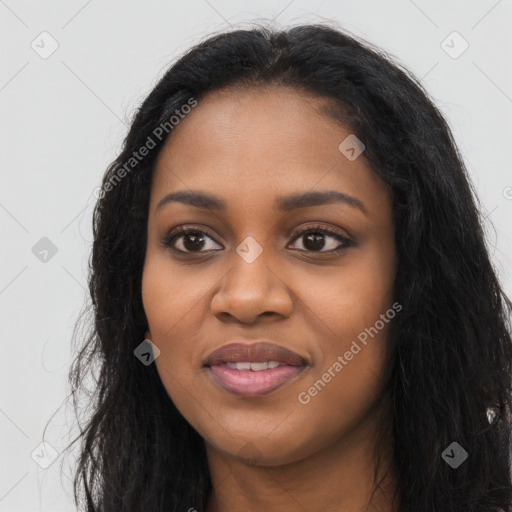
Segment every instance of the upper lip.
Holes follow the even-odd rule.
[[[229,362],[253,362],[276,361],[293,366],[302,366],[308,362],[303,357],[289,349],[271,342],[263,341],[248,343],[238,341],[224,345],[210,353],[207,357],[204,363],[205,366],[213,366]]]

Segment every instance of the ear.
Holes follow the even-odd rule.
[[[150,335],[149,331],[146,331],[145,334],[145,339],[150,339]]]

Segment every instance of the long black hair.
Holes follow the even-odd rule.
[[[145,366],[134,354],[148,327],[141,296],[141,279],[145,255],[150,189],[156,158],[172,129],[172,118],[179,118],[210,92],[225,87],[256,87],[262,85],[284,85],[331,101],[325,112],[347,126],[366,146],[364,155],[375,172],[388,184],[392,194],[398,264],[393,297],[404,308],[394,321],[386,393],[389,398],[392,435],[392,458],[398,481],[400,512],[490,512],[511,510],[512,490],[510,461],[512,346],[510,320],[512,305],[501,288],[487,250],[481,208],[449,126],[418,80],[383,50],[327,24],[300,25],[284,30],[263,26],[217,34],[195,45],[170,67],[135,113],[121,153],[106,170],[93,218],[93,241],[89,280],[93,320],[70,370],[69,379],[76,408],[89,374],[94,376],[94,391],[87,390],[91,413],[77,438],[82,440],[74,478],[74,498],[87,512],[204,511],[211,484],[203,439],[186,421],[170,399],[153,364]],[[454,441],[467,452],[467,458],[457,469],[448,464],[445,451]],[[143,159],[133,156],[144,146],[149,149]]]

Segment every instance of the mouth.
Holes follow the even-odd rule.
[[[248,344],[238,342],[226,345],[210,354],[203,365],[207,370],[208,374],[214,383],[218,385],[224,390],[239,396],[251,397],[262,396],[297,378],[308,366],[306,359],[292,351],[281,346],[267,342],[260,342]]]

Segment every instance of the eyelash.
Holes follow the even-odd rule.
[[[295,242],[303,236],[310,233],[319,233],[330,236],[342,243],[341,247],[327,251],[313,251],[305,249],[294,249],[300,252],[319,254],[336,254],[354,245],[350,239],[330,229],[320,226],[309,226],[294,236],[291,242]],[[167,248],[176,253],[183,254],[202,254],[210,251],[184,251],[180,249],[176,249],[172,247],[173,243],[178,239],[189,234],[197,234],[206,235],[207,238],[214,239],[208,233],[198,228],[178,226],[169,232],[161,241],[162,245]]]

